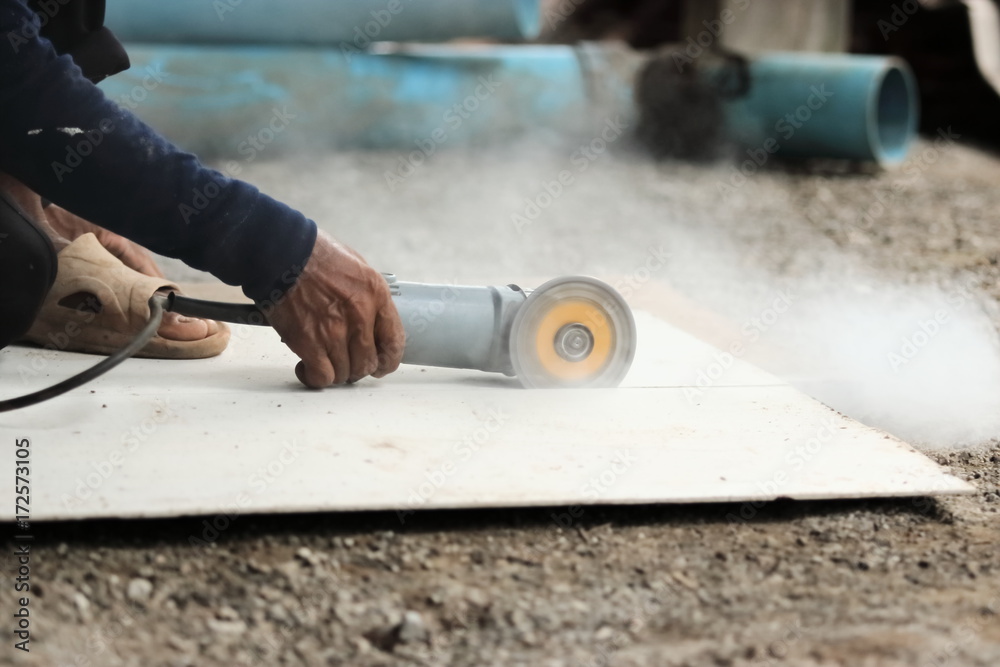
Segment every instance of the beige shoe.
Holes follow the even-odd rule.
[[[160,278],[151,277],[132,270],[106,250],[91,232],[79,237],[59,252],[57,278],[25,340],[52,349],[100,354],[111,354],[128,344],[146,323],[150,315],[148,300],[158,290],[180,291],[177,286]],[[227,347],[231,332],[224,323],[209,321],[210,335],[199,340],[179,341],[156,336],[135,356],[168,359],[195,359],[216,356]]]

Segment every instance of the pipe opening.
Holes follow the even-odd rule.
[[[879,84],[876,101],[875,136],[874,154],[878,161],[890,164],[902,162],[906,157],[916,126],[916,96],[909,73],[897,66],[890,66]]]
[[[517,24],[523,38],[529,40],[534,40],[540,35],[542,14],[539,0],[513,0],[515,13]]]

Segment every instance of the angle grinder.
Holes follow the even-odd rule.
[[[384,274],[407,335],[402,362],[406,364],[478,370],[516,376],[523,386],[533,388],[572,387],[615,387],[623,380],[632,363],[636,345],[636,330],[632,313],[622,297],[611,286],[590,277],[562,277],[551,280],[535,290],[524,290],[517,286],[466,286],[401,282],[393,274]],[[164,311],[240,324],[267,324],[266,317],[253,305],[220,304],[173,294],[159,298]]]
[[[636,328],[632,313],[622,297],[611,286],[590,277],[562,277],[551,280],[535,290],[524,290],[515,285],[491,286],[438,285],[398,281],[393,274],[384,274],[407,335],[402,363],[501,373],[515,377],[527,388],[615,387],[623,380],[631,366],[636,346]],[[238,324],[267,325],[266,315],[254,305],[207,301],[171,294],[154,296],[149,300],[150,320],[128,345],[80,374],[28,395],[0,401],[0,413],[33,405],[58,396],[91,381],[140,351],[156,333],[165,311]]]

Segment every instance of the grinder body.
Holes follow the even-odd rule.
[[[509,335],[514,316],[528,296],[517,286],[500,287],[413,283],[397,281],[394,275],[387,273],[386,278],[406,332],[406,343],[402,362],[408,364],[477,370],[514,375],[509,352]]]

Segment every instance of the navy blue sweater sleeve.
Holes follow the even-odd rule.
[[[59,56],[49,42],[37,35],[38,17],[20,0],[0,0],[0,169],[18,178],[40,195],[78,215],[164,255],[178,258],[194,268],[209,272],[228,284],[240,285],[247,296],[259,302],[274,299],[292,285],[311,254],[317,232],[315,223],[296,211],[263,194],[250,185],[203,166],[196,157],[178,149],[131,113],[106,98],[102,91],[86,79],[68,55]]]

